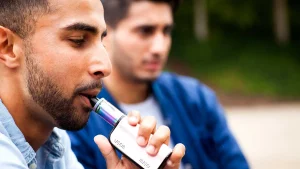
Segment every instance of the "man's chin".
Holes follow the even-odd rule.
[[[88,121],[85,121],[85,122],[78,124],[78,123],[75,125],[71,125],[65,126],[63,125],[59,127],[58,128],[69,131],[76,131],[80,130],[85,127]]]
[[[157,73],[155,74],[151,74],[140,76],[135,78],[135,82],[136,81],[140,83],[145,83],[152,82],[156,80],[160,74],[161,73]]]
[[[64,120],[59,122],[59,124],[58,128],[65,129],[63,130],[75,131],[79,130],[85,127],[88,121],[90,114],[91,111],[87,111],[83,113],[81,112],[75,116],[71,117],[67,118],[69,119],[64,119]]]

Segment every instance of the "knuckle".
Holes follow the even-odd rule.
[[[149,123],[143,123],[140,125],[140,129],[144,132],[146,131],[150,131],[150,133],[152,129],[152,125]]]
[[[148,116],[144,118],[142,124],[144,126],[150,129],[154,128],[155,126],[156,128],[156,121],[154,116]]]

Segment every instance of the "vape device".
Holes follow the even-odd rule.
[[[173,150],[166,145],[164,143],[159,150],[157,155],[153,156],[149,155],[146,151],[146,147],[142,147],[137,144],[136,140],[138,132],[139,125],[135,126],[131,126],[128,122],[127,116],[126,116],[115,107],[103,98],[100,99],[96,98],[91,98],[90,101],[93,107],[93,111],[100,115],[104,120],[114,127],[110,134],[109,139],[110,143],[117,149],[125,156],[132,161],[137,165],[142,168],[147,169],[158,169],[163,168],[167,160],[170,156]]]

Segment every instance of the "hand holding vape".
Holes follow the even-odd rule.
[[[140,167],[146,169],[154,169],[163,168],[167,160],[170,156],[173,150],[166,145],[164,143],[159,150],[156,156],[152,156],[147,153],[145,147],[141,147],[136,143],[136,139],[138,134],[139,125],[135,126],[131,126],[128,122],[127,117],[115,107],[108,102],[104,98],[100,99],[96,98],[91,98],[90,101],[93,107],[93,111],[100,115],[104,120],[114,127],[109,137],[110,143],[124,155]]]

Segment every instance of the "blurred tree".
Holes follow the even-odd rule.
[[[181,73],[192,75],[219,91],[229,94],[244,96],[272,97],[282,99],[287,99],[300,98],[300,92],[299,88],[300,84],[300,59],[299,55],[300,37],[300,0],[189,0],[184,0],[178,11],[175,13],[175,21],[176,25],[172,36],[174,41],[170,57],[169,68],[176,70]],[[279,47],[275,42],[279,34],[290,42],[283,47]],[[196,36],[201,39],[205,38],[205,30],[197,25],[202,23],[206,26],[209,39],[205,41],[198,41]],[[280,30],[276,27],[283,23]]]
[[[207,39],[209,36],[208,16],[207,11],[207,4],[206,0],[194,0],[194,19],[195,25],[194,23],[195,29],[194,27],[195,35],[196,39],[200,41],[201,40],[207,40]]]
[[[289,20],[288,13],[288,8],[287,1],[289,0],[273,0],[274,25],[274,29],[275,37],[276,41],[280,44],[285,44],[289,42],[290,38]]]
[[[222,24],[229,25],[234,25],[238,27],[240,29],[244,29],[251,28],[260,17],[258,12],[257,9],[261,4],[261,2],[259,1],[247,0],[240,1],[232,0],[211,0],[209,1],[208,2],[208,9],[210,13],[214,18]]]

